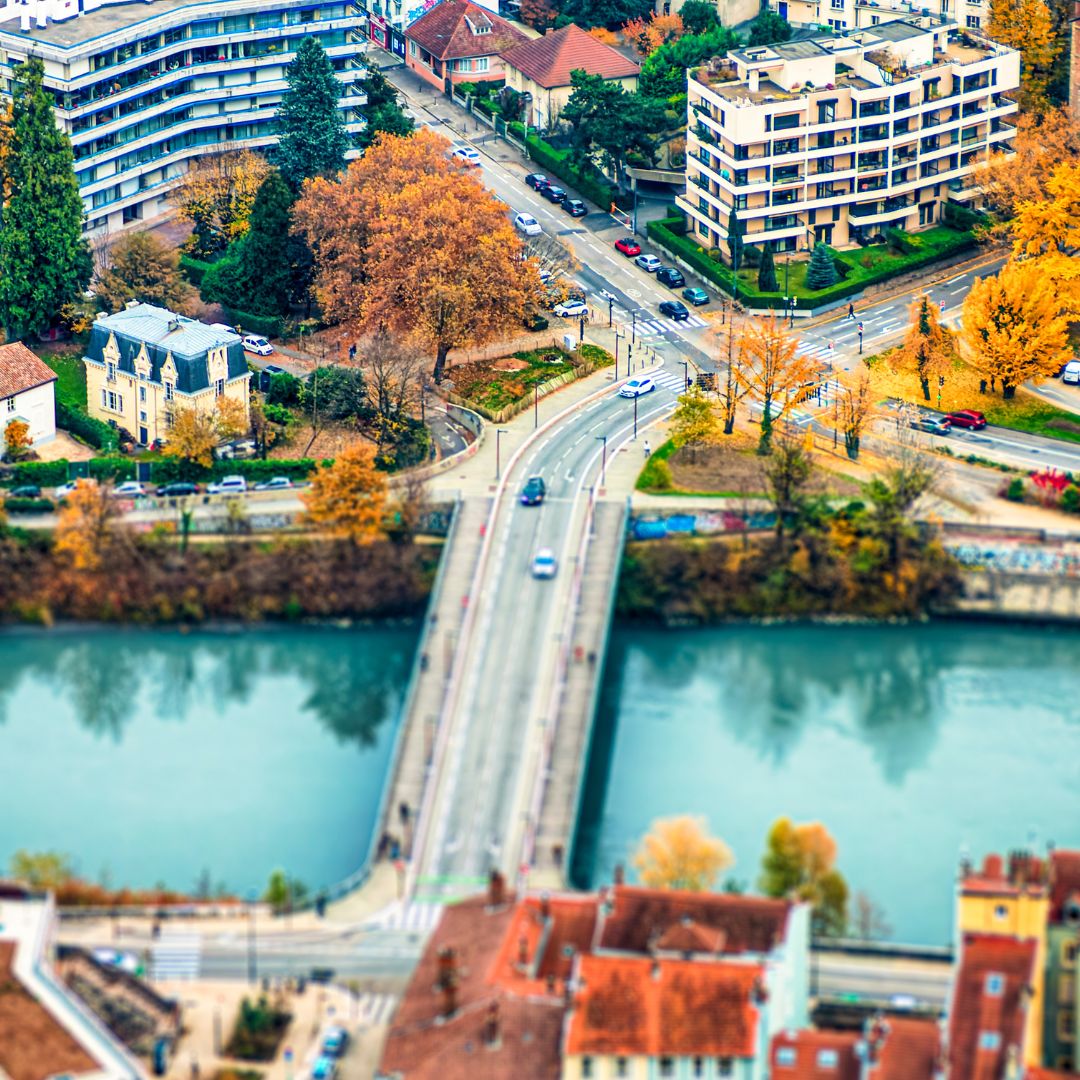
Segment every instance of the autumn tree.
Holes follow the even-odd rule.
[[[1046,184],[1046,193],[1043,198],[1019,201],[1012,225],[1015,255],[1024,259],[1038,258],[1037,274],[1058,284],[1076,280],[1080,273],[1080,220],[1080,162],[1074,160],[1057,164]],[[1062,306],[1077,307],[1076,288],[1068,288],[1061,297]]]
[[[695,385],[689,390],[678,398],[678,404],[672,416],[670,433],[673,442],[677,448],[687,447],[690,451],[691,461],[696,460],[697,449],[703,446],[713,445],[718,441],[720,434],[720,426],[711,403],[699,387]]]
[[[996,275],[977,280],[964,300],[961,337],[969,362],[992,387],[1000,383],[1004,399],[1013,398],[1017,386],[1028,380],[1039,380],[1053,376],[1072,356],[1068,337],[1069,323],[1062,307],[1056,283],[1041,271],[1038,262],[1010,262]]]
[[[721,872],[733,865],[734,859],[730,849],[720,840],[709,836],[704,819],[686,816],[655,820],[649,832],[644,838],[633,862],[641,880],[646,887],[701,891],[712,887]]]
[[[192,407],[174,407],[173,420],[164,449],[164,453],[189,464],[209,468],[213,462],[213,451],[220,441],[217,418],[214,414],[203,412]]]
[[[71,856],[57,851],[32,852],[20,848],[9,859],[9,872],[13,879],[24,883],[33,889],[55,890],[73,879],[74,875]]]
[[[310,488],[302,496],[309,522],[330,533],[358,544],[368,543],[382,535],[387,490],[386,475],[375,468],[375,451],[366,443],[356,442],[341,452],[333,463],[320,465],[312,477]]]
[[[406,414],[416,399],[422,383],[422,365],[416,350],[384,330],[375,334],[363,344],[361,355],[367,394],[377,423],[385,425]]]
[[[1047,90],[1052,68],[1060,47],[1056,39],[1050,9],[1045,0],[991,0],[986,32],[994,40],[1018,50],[1022,56],[1020,95],[1021,106],[1027,111],[1038,111],[1047,108]]]
[[[798,519],[804,504],[804,490],[812,474],[812,463],[799,438],[785,434],[775,440],[764,469],[767,491],[775,513],[775,531],[777,543],[782,543],[787,525]]]
[[[851,383],[838,384],[836,389],[838,421],[844,436],[846,452],[851,460],[857,460],[864,430],[875,414],[875,403],[868,371],[861,367]]]
[[[647,16],[634,19],[626,23],[621,30],[621,35],[624,42],[632,46],[640,56],[646,57],[665,44],[678,40],[686,32],[680,14],[659,14],[651,11]]]
[[[720,348],[720,358],[724,368],[723,383],[720,393],[720,411],[723,422],[723,435],[733,434],[738,405],[751,390],[750,372],[746,370],[746,361],[742,348],[742,331],[740,323],[741,309],[733,302],[731,308],[718,333]]]
[[[250,424],[246,404],[243,400],[223,395],[216,399],[215,408],[215,428],[219,439],[233,439],[247,435],[250,429]]]
[[[5,459],[10,462],[20,461],[28,453],[32,446],[29,424],[21,419],[12,419],[7,424],[4,430]]]
[[[931,382],[936,382],[950,371],[956,359],[955,341],[952,332],[941,324],[938,317],[939,309],[925,294],[912,303],[910,310],[910,324],[902,344],[889,355],[889,364],[894,370],[914,373],[919,380],[925,400],[931,401]]]
[[[60,508],[55,535],[55,549],[57,554],[65,558],[76,571],[93,571],[101,566],[103,549],[107,546],[116,512],[115,506],[107,491],[100,485],[81,478],[74,489],[66,498]]]
[[[92,290],[105,311],[118,312],[131,300],[142,301],[182,313],[190,310],[195,292],[182,278],[179,267],[179,253],[175,247],[167,244],[154,233],[144,230],[123,233],[114,239],[104,253],[104,265],[99,271]]]
[[[543,32],[553,27],[559,13],[556,7],[548,0],[522,0],[520,7],[519,16],[522,22],[536,30]]]

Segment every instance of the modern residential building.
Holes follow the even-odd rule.
[[[677,200],[688,219],[688,231],[701,246],[725,248],[732,212],[739,218],[746,243],[792,252],[824,242],[837,247],[870,242],[890,228],[914,230],[939,222],[945,202],[977,204],[979,192],[972,173],[991,151],[1010,151],[1017,103],[1008,96],[1019,83],[1019,53],[975,34],[922,16],[783,44],[736,50],[690,73],[686,190]]]
[[[54,440],[56,434],[54,388],[56,374],[22,342],[0,345],[0,453],[3,447],[3,433],[12,420],[24,421],[29,427],[29,438],[34,446]]]
[[[177,409],[190,408],[211,414],[222,396],[240,402],[247,413],[250,376],[239,334],[207,325],[156,306],[132,301],[125,310],[110,315],[100,314],[93,325],[85,361],[89,415],[127,430],[139,444],[148,445],[159,439],[167,440]]]
[[[768,7],[796,27],[828,27],[834,30],[844,30],[878,25],[891,19],[928,15],[943,21],[951,21],[961,28],[972,29],[984,29],[989,17],[990,0],[886,0],[769,0]]]
[[[302,39],[316,35],[328,52],[342,86],[339,107],[351,133],[362,129],[365,97],[356,80],[364,74],[363,56],[367,40],[367,17],[358,0],[224,0],[211,4],[194,0],[150,0],[144,3],[111,3],[98,0],[3,0],[0,10],[0,92],[10,94],[14,69],[31,54],[43,59],[46,86],[55,97],[57,120],[73,141],[77,179],[86,209],[85,229],[91,233],[108,232],[158,216],[168,209],[168,194],[194,159],[227,148],[264,149],[276,144],[275,117],[285,86],[285,71]]]
[[[545,131],[556,124],[572,93],[571,72],[580,70],[618,84],[628,91],[636,89],[640,66],[618,50],[601,42],[574,23],[560,29],[550,31],[541,37],[514,46],[503,53],[506,85],[526,97],[525,122]]]

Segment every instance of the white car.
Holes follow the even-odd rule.
[[[289,477],[280,476],[255,484],[255,491],[268,491],[290,489],[293,487],[292,481]]]
[[[588,314],[588,307],[586,303],[578,300],[569,300],[560,303],[553,308],[553,313],[560,317],[577,317]]]
[[[536,236],[542,234],[542,227],[535,217],[527,213],[518,213],[514,219],[515,227],[522,233],[527,236]]]
[[[93,949],[92,956],[102,966],[115,968],[132,975],[137,974],[139,967],[139,962],[135,953],[118,951],[107,947]]]
[[[626,382],[619,390],[619,395],[624,397],[633,398],[641,396],[655,390],[656,385],[652,379],[648,377],[635,377]]]
[[[549,548],[541,548],[536,553],[532,562],[532,574],[535,579],[550,579],[556,577],[557,567],[557,561],[553,550]]]
[[[1062,379],[1063,383],[1074,384],[1080,384],[1080,361],[1073,360],[1067,363],[1062,374]]]
[[[54,491],[54,499],[59,501],[64,499],[75,491],[80,479],[75,479],[57,487]],[[96,485],[96,481],[91,478],[81,478],[81,482],[90,485]]]
[[[147,494],[145,487],[141,482],[135,481],[126,481],[116,486],[112,492],[113,496],[119,498],[129,498],[142,497]]]
[[[641,254],[635,258],[635,264],[647,272],[654,273],[662,266],[661,260],[657,256],[646,254]]]
[[[479,167],[481,164],[481,158],[479,152],[473,148],[465,147],[456,147],[453,151],[451,157],[455,160],[468,167]]]
[[[265,356],[273,354],[274,349],[265,337],[254,335],[248,335],[242,338],[243,349],[247,352]]]
[[[247,484],[246,479],[242,476],[235,475],[224,477],[222,480],[208,485],[207,490],[208,494],[242,494],[247,492]]]

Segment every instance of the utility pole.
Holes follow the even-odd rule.
[[[595,437],[602,441],[602,462],[600,484],[601,488],[605,486],[606,478],[606,454],[607,434]]]

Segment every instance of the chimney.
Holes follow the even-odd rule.
[[[505,878],[498,869],[492,869],[489,874],[488,889],[488,904],[492,907],[501,907],[505,902]]]
[[[984,876],[994,879],[1000,879],[1003,875],[1003,861],[1000,855],[994,854],[989,854],[984,857],[983,872]]]
[[[454,948],[449,946],[439,949],[436,988],[442,993],[442,1005],[440,1014],[443,1019],[449,1019],[456,1013],[458,1001],[458,973],[456,952]]]
[[[20,12],[20,30],[25,33],[30,31],[31,27],[31,17],[28,11]]]
[[[138,306],[142,302],[136,299],[131,299],[125,303],[125,310],[129,310]]]
[[[524,935],[520,935],[518,942],[518,965],[523,968],[527,968],[529,963],[528,950],[528,938]]]
[[[542,920],[547,921],[551,916],[550,894],[546,891],[541,894],[540,901],[540,913]]]
[[[549,994],[554,995],[556,988],[556,977],[553,973],[549,973],[546,977],[546,989]]]
[[[573,983],[571,977],[564,978],[563,987],[564,1008],[570,1009],[573,1005]]]
[[[107,318],[107,313],[103,311],[99,312],[95,315],[95,321],[101,321]]]
[[[755,978],[751,988],[751,1002],[756,1006],[762,1006],[769,1000],[769,994],[767,989],[763,980],[759,976]]]
[[[619,863],[615,865],[614,872],[614,886],[622,886],[625,882],[625,870],[623,864]]]
[[[758,92],[760,83],[760,71],[756,69],[749,69],[747,75],[748,87],[749,93],[754,93]]]
[[[501,1044],[500,1006],[498,1000],[493,1000],[488,1007],[483,1029],[484,1044],[491,1049],[497,1049]]]
[[[889,1028],[882,1014],[877,1014],[871,1022],[867,1035],[867,1063],[873,1065],[877,1063],[888,1034]]]
[[[457,1010],[457,987],[456,982],[442,986],[442,1006],[440,1016],[445,1020],[451,1019],[455,1014]]]
[[[654,958],[651,967],[651,976],[654,981],[659,981],[661,974],[661,965],[659,960]]]

